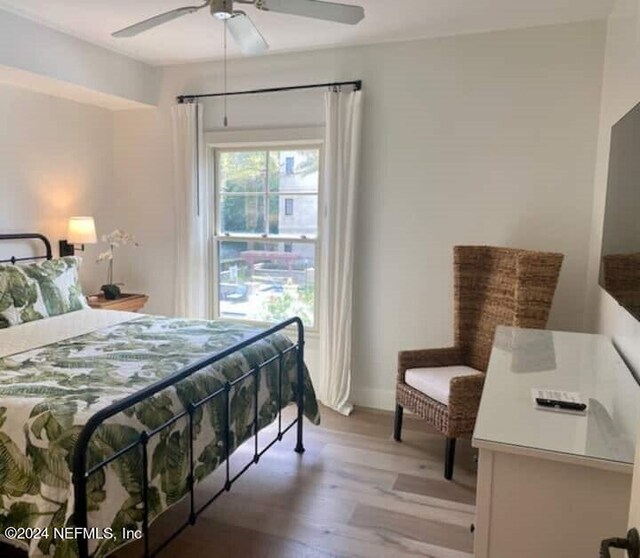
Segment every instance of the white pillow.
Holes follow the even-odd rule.
[[[89,308],[80,285],[78,272],[82,260],[77,257],[67,257],[24,265],[0,265],[0,329],[48,317]]]

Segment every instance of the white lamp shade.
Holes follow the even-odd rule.
[[[67,242],[74,245],[87,244],[93,244],[97,243],[97,238],[94,219],[93,217],[71,217],[68,222],[67,237]]]

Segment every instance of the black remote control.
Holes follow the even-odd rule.
[[[536,403],[542,407],[555,408],[577,411],[583,411],[587,409],[587,405],[583,403],[579,403],[562,401],[552,399],[536,398]]]

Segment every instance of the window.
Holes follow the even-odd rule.
[[[294,202],[293,198],[286,198],[285,201],[285,216],[293,216],[293,206]]]
[[[286,157],[285,161],[286,171],[286,175],[290,175],[294,174],[295,170],[295,157]]]
[[[306,326],[314,328],[316,320],[316,264],[318,233],[318,215],[321,147],[317,146],[299,147],[235,149],[226,148],[215,150],[216,202],[216,232],[217,303],[216,316],[226,319],[237,319],[255,322],[275,323],[296,315],[301,317]]]

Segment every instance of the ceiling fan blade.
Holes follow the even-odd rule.
[[[264,0],[256,3],[256,7],[263,10],[320,19],[353,25],[358,23],[365,17],[364,8],[359,6],[313,0]]]
[[[227,20],[228,29],[233,38],[240,48],[243,54],[248,55],[255,55],[263,53],[269,49],[269,45],[249,17],[243,13],[238,13],[231,18]]]
[[[118,31],[112,34],[113,37],[120,38],[132,37],[160,25],[181,17],[195,12],[209,5],[209,0],[203,4],[198,6],[189,6],[173,10],[153,17],[125,28]]]

